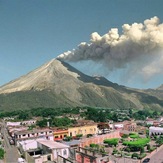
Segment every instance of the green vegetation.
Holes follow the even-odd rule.
[[[156,139],[156,142],[159,146],[163,144],[163,135],[160,135],[162,136],[158,136]]]
[[[19,120],[25,120],[33,118],[31,117],[36,117],[53,118],[57,116],[65,116],[68,114],[80,114],[81,117],[85,117],[87,119],[92,120],[96,122],[107,122],[108,120],[119,121],[128,120],[131,118],[133,118],[137,120],[143,120],[147,118],[145,117],[151,117],[153,118],[159,116],[161,113],[158,111],[151,111],[150,109],[140,110],[137,111],[137,110],[131,108],[127,109],[123,109],[107,108],[87,107],[89,106],[85,107],[70,107],[60,108],[62,107],[56,108],[35,108],[28,110],[21,110],[6,112],[1,112],[0,114],[0,118],[7,117],[16,117],[18,121]]]
[[[148,144],[150,141],[150,139],[148,138],[140,138],[134,141],[124,141],[123,144],[124,145],[128,146],[131,150],[132,151],[138,151],[142,149],[140,148],[144,148],[144,146]]]
[[[87,134],[87,138],[94,136],[91,134]]]
[[[46,127],[48,122],[49,122],[50,126],[55,127],[64,127],[62,126],[66,127],[71,125],[74,124],[74,121],[73,121],[66,117],[62,118],[51,118],[45,119],[38,121],[37,121],[36,125],[38,125],[40,127]]]
[[[104,143],[106,143],[110,146],[114,146],[112,145],[116,146],[118,143],[119,139],[117,138],[114,138],[110,139],[106,139],[105,138]]]
[[[133,139],[139,138],[139,135],[136,133],[131,133],[130,132],[129,137]]]
[[[66,136],[64,139],[64,141],[71,141],[72,139],[72,137],[70,136]]]
[[[128,134],[124,134],[123,133],[122,138],[128,138],[130,136]]]
[[[77,134],[76,137],[78,138],[80,138],[84,135],[82,134]]]
[[[1,147],[0,149],[0,159],[4,159],[4,156],[5,152]]]

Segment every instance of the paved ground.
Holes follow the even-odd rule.
[[[163,147],[161,150],[157,152],[157,150],[155,154],[151,156],[149,163],[163,163]]]
[[[7,163],[17,163],[18,157],[20,157],[18,153],[18,151],[16,147],[12,145],[10,145],[8,138],[9,136],[6,129],[5,123],[3,121],[1,129],[1,133],[3,134],[3,141],[4,149],[6,153],[5,154],[4,162]]]

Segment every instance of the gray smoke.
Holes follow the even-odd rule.
[[[109,72],[117,69],[124,68],[128,69],[128,74],[137,74],[142,75],[144,79],[148,79],[156,74],[163,74],[163,24],[160,25],[159,18],[155,16],[153,18],[145,20],[143,24],[141,23],[134,23],[131,25],[125,23],[122,27],[122,34],[120,35],[117,28],[112,28],[109,32],[102,36],[95,32],[91,34],[90,43],[83,42],[78,45],[77,49],[70,51],[64,53],[58,56],[59,59],[64,60],[75,62],[85,60],[92,60],[96,62],[103,62],[103,65],[107,67]]]

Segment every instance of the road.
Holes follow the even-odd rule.
[[[162,149],[155,153],[150,159],[149,163],[163,163],[163,147]]]
[[[113,162],[116,163],[138,163],[141,161],[138,160],[129,158],[119,157],[116,158],[115,156],[112,156],[110,157]]]
[[[10,145],[8,138],[9,136],[7,131],[6,128],[6,127],[4,120],[1,124],[2,128],[1,126],[1,132],[3,136],[3,143],[5,151],[5,155],[4,162],[7,163],[17,163],[18,157],[20,157],[18,151],[16,147],[12,145]]]

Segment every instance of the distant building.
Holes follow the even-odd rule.
[[[123,129],[128,131],[135,132],[137,128],[137,126],[136,122],[132,121],[126,121],[125,120]]]
[[[123,123],[115,123],[114,125],[114,129],[117,129],[115,130],[119,129],[123,129],[124,125]]]
[[[163,133],[163,127],[155,127],[151,126],[150,128],[149,126],[149,136],[156,135],[162,135]]]
[[[22,125],[28,126],[36,124],[36,120],[29,120],[27,121],[22,121],[21,124]]]
[[[53,130],[46,128],[44,129],[36,129],[32,130],[20,131],[14,133],[14,138],[16,143],[18,140],[36,139],[34,138],[45,138],[49,140],[53,140]]]

